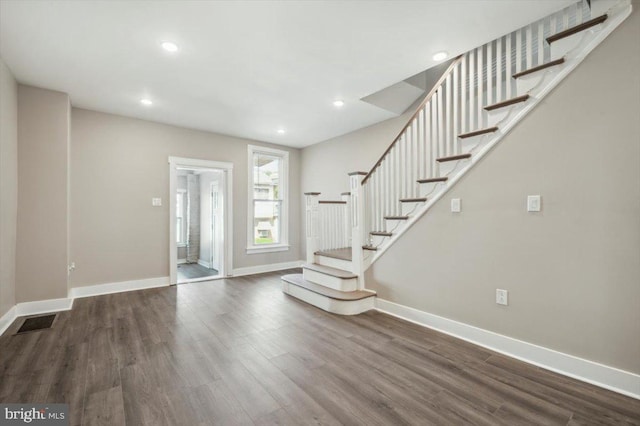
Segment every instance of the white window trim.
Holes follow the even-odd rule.
[[[248,145],[248,193],[247,216],[247,254],[254,254],[285,251],[289,250],[290,246],[288,237],[289,225],[289,151],[276,149],[253,145]],[[280,242],[276,244],[271,244],[255,245],[253,237],[253,224],[254,220],[253,197],[254,184],[253,179],[253,155],[259,153],[278,156],[283,159],[282,172],[284,179],[281,179],[281,183],[280,190],[282,194],[281,221]]]

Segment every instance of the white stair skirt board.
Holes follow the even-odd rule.
[[[358,284],[357,277],[349,278],[342,278],[323,273],[316,270],[305,268],[303,266],[303,276],[305,280],[322,285],[329,288],[345,292],[356,291]]]
[[[640,375],[615,368],[526,342],[422,311],[382,299],[376,297],[376,309],[381,312],[433,329],[500,353],[569,377],[635,398],[640,400]]]
[[[314,255],[314,263],[321,265],[344,270],[350,271],[353,269],[352,262],[348,260],[334,258],[326,256],[318,255]]]
[[[78,287],[75,287],[70,290],[70,295],[73,299],[108,294],[160,287],[165,287],[170,285],[170,278],[168,277],[161,277],[137,280],[126,281]]]
[[[234,268],[233,271],[232,276],[243,276],[264,273],[277,271],[289,269],[297,268],[301,267],[304,262],[303,260],[298,260],[296,261],[286,262],[246,267]]]
[[[375,308],[375,292],[367,291],[370,295],[362,298],[351,300],[339,300],[311,290],[300,285],[296,285],[294,282],[300,280],[294,275],[286,275],[281,278],[283,292],[287,294],[319,308],[331,313],[342,315],[356,315]],[[334,290],[328,290],[328,293],[341,293]]]

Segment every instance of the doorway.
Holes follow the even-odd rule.
[[[170,157],[169,161],[170,165],[170,275],[172,284],[179,284],[223,278],[231,273],[231,244],[232,214],[231,210],[232,164],[205,160]]]

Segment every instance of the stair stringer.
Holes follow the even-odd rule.
[[[518,96],[527,94],[531,96],[522,108],[517,106],[509,108],[521,108],[516,114],[508,113],[502,120],[497,122],[498,129],[485,143],[481,148],[474,152],[472,156],[462,168],[455,173],[448,175],[449,179],[442,185],[429,195],[427,202],[416,210],[408,219],[394,228],[393,235],[385,239],[375,252],[365,251],[363,258],[363,271],[369,268],[390,247],[442,198],[465,175],[486,155],[531,111],[600,44],[632,13],[631,0],[623,0],[607,11],[608,18],[595,33],[593,29],[587,30],[589,35],[581,40],[575,48],[565,54],[565,62],[557,67],[541,71],[541,81],[534,85],[526,93],[517,93]]]

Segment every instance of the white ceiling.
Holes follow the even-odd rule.
[[[443,49],[455,56],[566,6],[573,0],[445,0],[409,1],[48,1],[0,1],[0,54],[20,82],[68,93],[74,106],[297,147],[303,147],[390,118],[394,114],[358,100],[434,65],[432,54]],[[158,44],[165,40],[175,41],[181,49],[175,55],[164,52]],[[153,100],[153,107],[143,107],[138,101],[145,96]],[[345,106],[338,111],[331,103],[336,99],[344,99]],[[287,130],[283,136],[275,131],[281,127]]]

